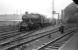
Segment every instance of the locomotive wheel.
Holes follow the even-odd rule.
[[[26,26],[25,31],[30,31],[30,29],[31,28],[27,27]]]
[[[25,30],[21,28],[20,28],[19,32],[20,31],[21,32]]]
[[[20,26],[19,32],[20,31],[21,32],[26,30],[26,27]]]
[[[34,29],[40,29],[41,28],[40,24],[36,24],[32,26],[34,26]]]

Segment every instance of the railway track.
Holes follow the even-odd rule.
[[[18,30],[16,31],[9,32],[5,33],[2,33],[0,36],[0,41],[6,39],[17,36],[18,37],[25,35],[29,35],[30,32],[31,32],[32,35],[32,31],[33,32],[38,30],[31,31],[29,32],[18,32]],[[45,29],[45,31],[46,31],[46,30]],[[44,31],[43,30],[43,32],[44,32]]]
[[[11,39],[6,40],[8,39],[6,39],[1,41],[0,39],[0,45],[8,42],[11,41]],[[29,37],[25,34],[23,34],[19,36],[18,37],[25,35],[24,36],[23,38],[27,37],[25,36]],[[11,37],[13,38],[12,40],[14,41],[13,39],[16,39],[15,40],[20,38],[15,38]],[[43,30],[43,32],[44,32],[44,31]],[[16,37],[17,37],[17,36],[16,35]],[[22,38],[21,37],[21,39],[22,39]],[[1,48],[1,47],[0,46],[0,48]]]
[[[51,48],[57,49],[58,46],[57,45],[61,46],[62,44],[64,44],[64,42],[68,39],[68,37],[70,37],[71,36],[71,33],[75,32],[75,31],[72,31],[70,30],[71,32],[66,32],[66,34],[63,35],[58,37],[58,38],[52,39],[52,41],[50,41],[50,42],[46,43],[44,45],[42,44],[41,46],[35,49],[28,49],[28,50],[43,50],[43,49],[45,50],[44,48],[49,48],[50,47]],[[44,37],[37,38],[37,39],[28,42],[28,43],[24,43],[24,46],[25,44],[32,43],[32,41],[35,41],[36,40]],[[52,43],[53,47],[51,47],[51,45],[50,45]],[[22,44],[15,47],[21,46]],[[45,47],[45,46],[49,46],[49,47]],[[63,39],[63,40],[60,40],[60,39]],[[60,42],[60,41],[63,41],[63,42]],[[11,48],[7,50],[10,50]],[[44,35],[47,36],[47,35]],[[68,36],[68,37],[65,36]],[[57,43],[54,42],[57,42]],[[46,49],[49,50],[49,49]],[[59,43],[57,44],[57,43]],[[27,46],[26,47],[27,48]],[[67,38],[67,39],[66,38]],[[66,40],[65,39],[66,39]],[[64,41],[65,40],[65,41]],[[59,42],[60,42],[60,43]],[[54,44],[53,44],[54,43]],[[12,48],[13,49],[13,48]],[[19,50],[19,49],[18,50]],[[27,50],[27,49],[26,49]]]
[[[68,35],[70,32],[66,32],[67,34],[62,35],[58,37],[56,34],[57,37],[55,39],[52,39],[52,41],[51,41],[51,38],[50,41],[47,43],[43,43],[41,46],[38,46],[38,48],[35,49],[28,49],[28,50],[38,50],[39,48],[42,48],[41,46],[45,46],[47,44],[51,42],[53,42],[56,41],[58,39],[59,40],[61,37]],[[35,45],[35,44],[33,44],[33,41],[39,40],[38,39],[41,39],[48,35],[44,35],[44,36],[38,38],[23,44],[16,46],[17,47],[22,45],[24,45],[29,43],[29,44],[32,43],[32,45]],[[39,42],[34,42],[34,43],[38,44]],[[10,48],[10,49],[13,49],[13,48]],[[45,44],[45,45],[42,45]],[[31,47],[31,46],[28,46]],[[59,34],[57,33],[57,34]],[[47,40],[45,39],[45,40]],[[27,46],[26,47],[27,48]],[[35,47],[37,47],[35,46]],[[70,30],[71,31],[71,30]],[[54,33],[55,34],[55,33]],[[68,36],[69,37],[69,36]],[[42,41],[42,40],[41,40]],[[40,42],[41,43],[41,42]],[[18,49],[19,50],[19,49]],[[26,49],[27,50],[27,49]],[[42,50],[43,50],[43,49]]]
[[[12,31],[4,33],[1,33],[0,36],[0,40],[3,39],[9,38],[15,36],[13,35],[18,35],[22,33],[18,32],[18,30],[15,31]],[[65,28],[68,29],[68,28],[69,27]]]
[[[0,46],[5,44],[8,44],[10,42],[11,43],[12,42],[19,41],[19,40],[27,38],[32,37],[32,35],[34,36],[39,34],[36,32],[34,34],[32,32],[22,33],[19,32],[19,34],[17,31],[13,31],[11,32],[4,33],[0,35]],[[44,32],[43,30],[41,31],[45,33],[46,29]],[[39,32],[42,30],[38,31]],[[33,34],[29,34],[30,33],[31,33]],[[50,29],[50,31],[51,31],[51,30]],[[15,45],[14,44],[14,46],[15,46]],[[2,47],[0,47],[0,48],[1,48]]]
[[[35,30],[30,32],[22,32],[24,33],[20,32],[10,32],[5,34],[5,33],[0,36],[0,44],[3,44],[8,42],[13,41],[16,39],[18,39],[23,36],[25,36],[32,35],[34,31],[37,31]]]
[[[54,28],[52,32],[52,30],[45,32],[39,33],[35,32],[35,33],[27,36],[27,35],[22,36],[20,37],[19,35],[19,38],[15,38],[11,40],[13,41],[6,41],[5,43],[1,43],[0,45],[0,49],[3,50],[5,50],[9,48],[17,47],[24,44],[24,43],[28,43],[38,39],[48,35],[53,33],[57,31],[56,28],[54,31]],[[50,33],[50,31],[51,31],[51,32]],[[45,34],[44,35],[44,33],[45,33]],[[33,38],[32,39],[32,37],[33,37]]]
[[[19,31],[17,30],[13,31],[4,32],[0,33],[0,37],[3,36],[10,34],[17,32]]]
[[[0,34],[7,32],[16,31],[17,29],[17,27],[15,26],[0,26]]]
[[[59,38],[56,38],[49,42],[37,48],[37,50],[52,50],[53,49],[58,50],[62,45],[66,43],[67,40],[71,37],[73,32],[70,32],[66,34],[58,37]]]
[[[0,32],[0,38],[3,37],[1,38],[5,38],[11,36],[12,36],[18,32],[20,35],[20,33],[17,29],[16,31],[12,31],[4,32]]]
[[[8,32],[0,33],[0,39],[4,39],[9,38],[15,35],[21,34],[20,31],[19,33],[18,30],[15,31],[12,31]],[[66,29],[70,28],[72,27],[68,27]],[[17,32],[18,32],[18,34],[16,34]]]

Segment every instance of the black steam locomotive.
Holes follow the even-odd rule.
[[[34,13],[28,14],[26,11],[25,15],[22,16],[22,20],[20,24],[19,31],[28,31],[37,29],[45,27],[51,25],[51,22],[48,21],[50,20],[46,18],[42,15],[38,14],[32,14]]]

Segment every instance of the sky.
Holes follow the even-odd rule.
[[[18,14],[22,14],[26,12],[24,11],[28,11],[29,13],[34,12],[34,13],[38,13],[48,16],[46,17],[51,17],[52,15],[52,5],[53,7],[52,2],[53,0],[0,0],[0,14],[16,14],[14,13]],[[54,0],[54,9],[55,11],[59,12],[72,2],[72,0]]]

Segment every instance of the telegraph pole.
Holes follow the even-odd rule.
[[[55,6],[54,8],[55,4],[54,5],[55,1],[53,0],[52,1],[52,12],[53,18],[56,13],[58,15],[58,19],[56,19],[56,25],[59,24],[60,17],[59,12],[58,14],[55,10]]]
[[[52,0],[52,15],[54,18],[54,0]]]
[[[64,10],[61,10],[61,23],[65,23],[64,20]]]
[[[54,18],[54,14],[57,14],[55,10],[55,6],[54,8],[55,4],[55,2],[56,1],[52,0],[52,15]],[[56,26],[57,24],[57,18],[56,20]]]
[[[55,11],[54,8],[54,0],[52,0],[52,17],[54,18]],[[55,24],[57,23],[56,21]]]

